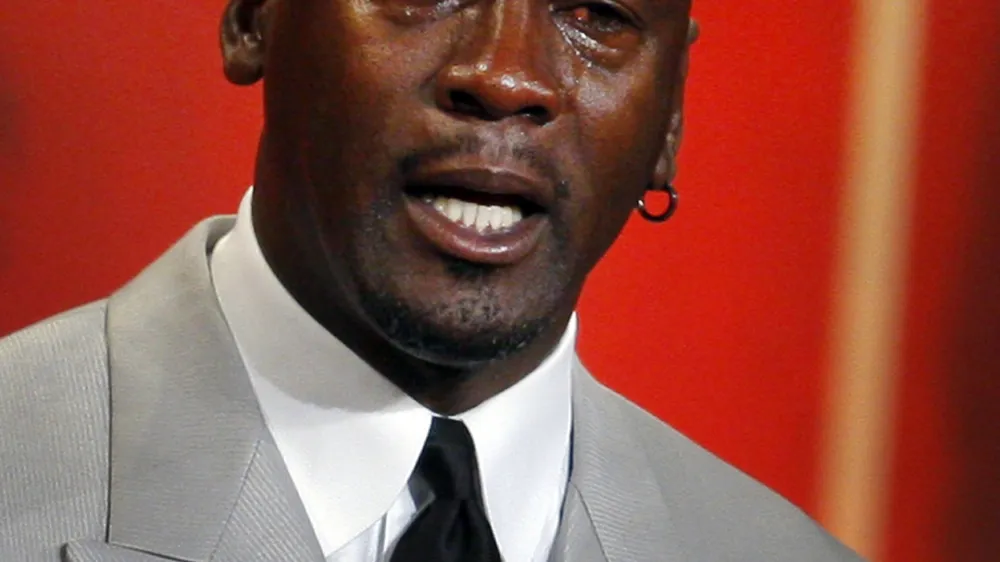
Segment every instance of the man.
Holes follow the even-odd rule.
[[[597,383],[574,358],[575,308],[586,276],[616,238],[633,208],[657,220],[641,203],[647,189],[673,191],[688,48],[697,35],[688,0],[566,2],[547,0],[230,0],[221,27],[225,74],[237,85],[264,80],[265,116],[255,181],[235,217],[212,218],[197,226],[152,266],[108,299],[61,315],[0,341],[0,454],[0,560],[45,562],[262,561],[788,561],[858,560],[794,507]]]

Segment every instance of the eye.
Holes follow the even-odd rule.
[[[603,35],[613,34],[622,32],[630,23],[626,16],[610,5],[597,3],[577,5],[570,9],[568,15],[574,25],[583,31]]]
[[[634,46],[639,40],[640,30],[635,18],[626,10],[615,4],[607,2],[588,2],[568,5],[558,10],[558,16],[562,23],[568,27],[570,32],[589,48],[624,50]]]

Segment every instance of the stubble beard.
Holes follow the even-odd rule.
[[[497,289],[496,278],[504,273],[499,268],[443,256],[447,295],[429,295],[426,300],[402,296],[409,292],[402,285],[409,282],[407,275],[392,271],[386,264],[394,256],[384,228],[385,220],[396,212],[399,206],[386,199],[373,205],[354,226],[364,244],[354,246],[347,257],[352,265],[358,299],[363,312],[389,342],[413,358],[442,367],[429,371],[441,373],[435,376],[461,379],[485,365],[506,360],[528,347],[553,326],[560,304],[569,289],[568,236],[560,221],[553,221],[555,245],[549,249],[546,271],[542,271],[519,298]],[[427,380],[423,385],[438,385],[442,380]]]

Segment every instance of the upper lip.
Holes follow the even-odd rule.
[[[554,188],[551,182],[544,179],[529,168],[510,164],[497,164],[485,162],[481,158],[458,157],[434,162],[421,166],[409,173],[405,179],[408,186],[428,188],[456,188],[489,195],[512,196],[520,198],[545,210],[553,204]]]

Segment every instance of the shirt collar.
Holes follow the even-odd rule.
[[[251,219],[252,188],[243,198],[233,230],[217,243],[211,259],[213,281],[220,304],[251,378],[266,421],[302,499],[325,555],[336,551],[383,516],[407,484],[430,428],[432,413],[387,381],[306,313],[275,278],[259,250]],[[466,422],[477,448],[486,507],[502,554],[506,560],[531,560],[542,534],[549,510],[561,506],[567,480],[571,418],[571,375],[577,326],[575,314],[556,348],[534,372],[508,390],[456,418]]]

